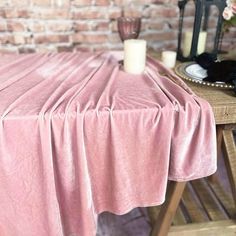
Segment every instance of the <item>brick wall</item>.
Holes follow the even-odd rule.
[[[155,50],[166,49],[175,49],[177,42],[178,9],[177,4],[177,0],[0,0],[0,52],[15,52],[19,53],[52,51],[100,50],[103,49],[121,49],[122,45],[117,32],[116,20],[123,12],[125,16],[137,16],[142,17],[142,30],[139,37],[148,40],[148,47]],[[229,37],[225,43],[228,46],[236,42]],[[235,32],[230,36],[235,38]]]

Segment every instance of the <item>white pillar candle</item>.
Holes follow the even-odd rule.
[[[129,73],[135,74],[139,74],[143,72],[145,68],[146,60],[146,40],[130,39],[124,41],[124,70]]]
[[[161,57],[161,59],[164,65],[169,68],[174,68],[176,63],[176,52],[174,51],[163,51]]]
[[[200,31],[198,43],[198,47],[197,51],[199,55],[200,54],[204,52],[205,50],[207,36],[207,32],[203,31],[201,33]]]
[[[184,37],[183,52],[183,56],[187,57],[188,56],[189,56],[191,48],[192,40],[193,33],[191,32],[185,32]],[[203,31],[202,30],[199,34],[198,44],[197,49],[197,53],[198,55],[204,52],[205,50],[206,40],[207,36],[207,32]]]
[[[59,8],[60,7],[62,6],[62,0],[57,0],[57,4]]]

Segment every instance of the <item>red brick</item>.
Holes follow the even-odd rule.
[[[83,43],[85,40],[85,38],[83,34],[81,33],[76,33],[71,36],[72,40],[72,42],[77,43]]]
[[[93,51],[93,50],[89,44],[89,46],[87,45],[80,45],[74,44],[75,46],[74,47],[74,51],[76,51],[89,52]]]
[[[147,5],[152,3],[156,3],[156,1],[154,0],[132,0],[132,4],[135,5],[139,5],[137,4],[142,5]],[[166,0],[161,0],[161,1],[165,1]],[[168,1],[170,0],[167,0]]]
[[[48,43],[48,40],[46,36],[44,35],[35,35],[34,38],[35,45],[36,44]]]
[[[34,39],[32,34],[26,34],[28,35],[24,34],[25,36],[25,40],[26,44],[30,44],[33,45],[34,43]]]
[[[69,41],[69,36],[67,35],[55,35],[55,42],[62,43],[68,43]],[[50,41],[53,42],[53,41],[54,40]]]
[[[7,23],[7,27],[8,31],[13,32],[21,32],[25,31],[25,27],[23,23],[16,21],[8,21]]]
[[[18,16],[17,10],[13,8],[5,8],[5,17],[8,18],[17,18]]]
[[[167,32],[158,32],[160,33],[154,32],[149,32],[145,33],[147,32],[141,34],[140,38],[147,40],[149,42],[153,42],[157,41],[162,42],[167,41],[171,39],[177,39],[177,32],[171,31]]]
[[[0,45],[3,44],[13,44],[14,43],[14,39],[12,35],[2,34],[0,34]]]
[[[6,24],[2,22],[1,24],[0,22],[0,32],[3,32],[7,30]]]
[[[184,19],[183,25],[183,29],[187,29],[185,30],[189,29],[192,29],[193,28],[194,20],[193,18],[188,17]]]
[[[34,47],[30,46],[32,47],[28,47],[24,46],[19,48],[19,53],[35,53],[35,51],[36,51]]]
[[[25,44],[25,37],[22,35],[16,35],[12,36],[14,37],[14,44],[16,45],[20,45],[21,43],[21,45]]]
[[[109,0],[95,0],[95,5],[100,6],[109,6],[111,3],[111,1]]]
[[[113,8],[109,9],[108,14],[109,12],[109,19],[116,19],[122,15],[122,9],[117,7],[118,8]]]
[[[236,38],[236,32],[233,28],[233,26],[231,30],[230,28],[228,33],[227,31],[226,37],[223,38],[227,39],[228,37],[228,40]]]
[[[177,46],[177,42],[171,41],[165,41],[163,50],[176,50]]]
[[[113,0],[114,4],[114,5],[119,6],[123,6],[121,7],[125,6],[138,5],[149,5],[156,2],[155,0]],[[174,0],[172,1],[176,1],[175,4],[177,4],[177,0]],[[163,1],[161,0],[159,0],[161,1]],[[164,1],[166,0],[163,0]]]
[[[16,7],[29,6],[30,2],[30,0],[11,0],[11,2],[12,6]]]
[[[57,52],[57,49],[55,45],[40,45],[40,46],[36,48],[36,52],[42,53],[53,52]]]
[[[132,8],[128,7],[130,8],[125,8],[124,11],[124,16],[131,17],[142,17],[143,9],[141,8]]]
[[[0,7],[4,7],[8,6],[8,1],[6,0],[1,0],[0,3]]]
[[[158,21],[151,21],[145,22],[147,23],[142,22],[142,28],[145,30],[162,30],[164,27],[164,21],[160,20],[156,20]]]
[[[28,10],[21,8],[23,9],[19,8],[6,8],[1,10],[0,11],[0,17],[7,18],[27,18],[29,17],[29,13]]]
[[[112,32],[117,32],[118,30],[117,21],[115,20],[114,19],[111,23],[111,28]]]
[[[86,33],[88,34],[83,33],[79,33],[75,34],[71,37],[73,37],[73,42],[82,43],[90,43],[88,44],[95,43],[106,43],[108,39],[108,35],[106,34],[94,34],[93,32],[91,33]]]
[[[104,22],[97,22],[93,21],[91,27],[92,30],[97,31],[105,31],[109,30],[109,23],[108,21]]]
[[[123,43],[119,43],[121,44],[115,44],[109,45],[109,49],[112,50],[117,50],[115,51],[119,50],[123,50]]]
[[[106,45],[94,45],[93,47],[93,51],[96,52],[101,52],[109,49],[110,48]]]
[[[189,1],[187,5],[186,6],[184,16],[185,17],[189,16],[190,17],[194,16],[195,12],[195,7],[193,2]]]
[[[210,18],[208,22],[208,27],[210,28],[214,28],[215,29],[217,25],[217,18]]]
[[[1,47],[0,45],[0,54],[18,54],[18,48],[16,47]]]
[[[177,0],[93,0],[32,0],[33,6],[30,6],[31,0],[0,0],[0,48],[6,47],[7,51],[11,46],[13,52],[19,48],[19,52],[23,53],[27,53],[28,48],[32,48],[36,51],[60,51],[81,50],[97,50],[105,48],[112,49],[123,47],[117,31],[117,18],[121,16],[123,8],[125,16],[142,16],[142,26],[140,38],[145,38],[148,42],[149,46],[154,49],[170,49],[174,48],[177,42],[177,38],[179,14],[179,10],[177,6]],[[189,1],[186,11],[184,30],[188,30],[192,29],[193,23],[193,15],[195,11],[194,3]],[[229,49],[235,45],[236,39],[235,31],[231,31],[223,40],[223,46],[228,46]],[[215,18],[210,19],[210,27],[215,28]],[[213,39],[213,28],[208,35],[209,40]],[[212,43],[208,41],[208,46],[212,48]]]
[[[172,30],[173,29],[178,29],[179,25],[179,20],[176,18],[172,18],[174,19],[169,19],[168,22]]]
[[[170,3],[171,0],[156,0],[154,1],[153,2],[153,3],[158,4],[165,4]],[[174,4],[177,4],[177,1],[175,0],[173,0]]]
[[[124,5],[127,3],[127,0],[114,0],[115,5],[119,6],[123,6]]]
[[[35,6],[50,6],[51,4],[51,0],[31,0],[32,4]]]
[[[29,14],[28,10],[24,9],[19,9],[18,8],[17,13],[18,18],[29,18],[30,15]]]
[[[68,18],[69,17],[69,13],[68,9],[60,8],[33,8],[33,9],[30,13],[30,17],[33,19],[39,19],[46,20],[53,19],[57,19],[59,20],[64,19],[64,20]]]
[[[73,52],[73,46],[58,46],[57,49],[58,52]]]
[[[33,32],[41,32],[45,31],[45,27],[43,23],[36,21],[30,21],[28,24],[28,29]]]
[[[52,3],[54,7],[57,7],[62,8],[67,7],[67,9],[70,5],[70,0],[54,0]]]
[[[74,0],[72,4],[76,6],[88,6],[92,5],[92,0]]]
[[[144,9],[143,9],[142,13],[142,17],[145,18],[151,19],[150,18],[150,14],[153,8],[154,7],[149,6],[147,7]]]
[[[6,18],[5,11],[2,9],[0,9],[0,18]]]
[[[169,7],[162,5],[158,5],[157,7],[153,8],[150,9],[150,18],[152,18],[156,19],[157,17],[161,18],[165,18],[178,17],[179,11],[176,5],[176,7]]]
[[[106,8],[98,8],[98,6],[95,10],[95,8],[85,8],[78,10],[74,12],[73,13],[73,19],[80,19],[78,20],[85,19],[106,19],[107,17],[107,12]]]
[[[109,42],[111,42],[113,44],[117,44],[121,43],[121,40],[118,33],[116,34],[110,34],[109,37]]]
[[[54,23],[49,23],[47,24],[47,28],[49,31],[58,32],[63,32],[72,30],[72,22],[56,22]]]
[[[35,35],[34,38],[34,42],[37,44],[43,44],[54,43],[69,42],[69,36],[67,35]]]
[[[86,21],[82,22],[76,22],[73,24],[73,28],[75,32],[82,31],[87,31],[91,30],[91,26],[90,22]]]

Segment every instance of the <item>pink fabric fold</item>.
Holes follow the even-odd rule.
[[[159,62],[149,58],[144,74],[138,75],[126,74],[118,62],[123,58],[120,52],[80,53],[57,53],[22,55],[11,58],[0,58],[0,183],[0,236],[90,236],[95,235],[97,215],[105,210],[122,215],[135,207],[161,204],[165,199],[167,180],[185,181],[212,175],[216,170],[216,147],[215,124],[212,110],[208,103],[195,95],[183,81]]]

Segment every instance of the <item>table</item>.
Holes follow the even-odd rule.
[[[95,235],[97,215],[105,210],[118,214],[123,214],[135,207],[157,205],[163,203],[165,199],[167,180],[183,182],[213,174],[216,170],[216,147],[214,118],[209,104],[197,96],[171,71],[158,62],[149,58],[145,72],[139,76],[125,73],[119,63],[123,56],[118,52],[79,53],[63,53],[31,54],[0,58],[0,170],[0,231],[2,235],[13,236],[36,236],[40,235],[59,236],[65,235],[82,236]]]
[[[212,87],[204,86],[187,81],[187,85],[192,89],[192,91],[202,98],[209,102],[213,110],[216,124],[217,132],[217,138],[218,156],[221,155],[222,148],[224,152],[224,158],[227,168],[227,172],[230,182],[236,208],[236,149],[233,135],[232,131],[236,129],[236,97],[233,91],[234,90],[220,89]],[[169,194],[165,203],[162,207],[156,224],[152,232],[152,235],[167,235],[170,225],[184,190],[185,183],[171,182],[169,188]],[[212,182],[214,180],[214,175],[210,177]],[[201,226],[197,229],[201,232]],[[206,223],[203,227],[207,227]]]
[[[233,136],[233,130],[236,130],[236,96],[233,90],[217,89],[213,88],[203,87],[199,85],[194,84],[190,83],[187,83],[190,87],[196,94],[209,102],[213,109],[217,130],[218,152],[220,155],[220,150],[222,147],[225,154],[225,160],[227,165],[228,171],[229,176],[234,198],[235,204],[236,206],[236,149]]]

